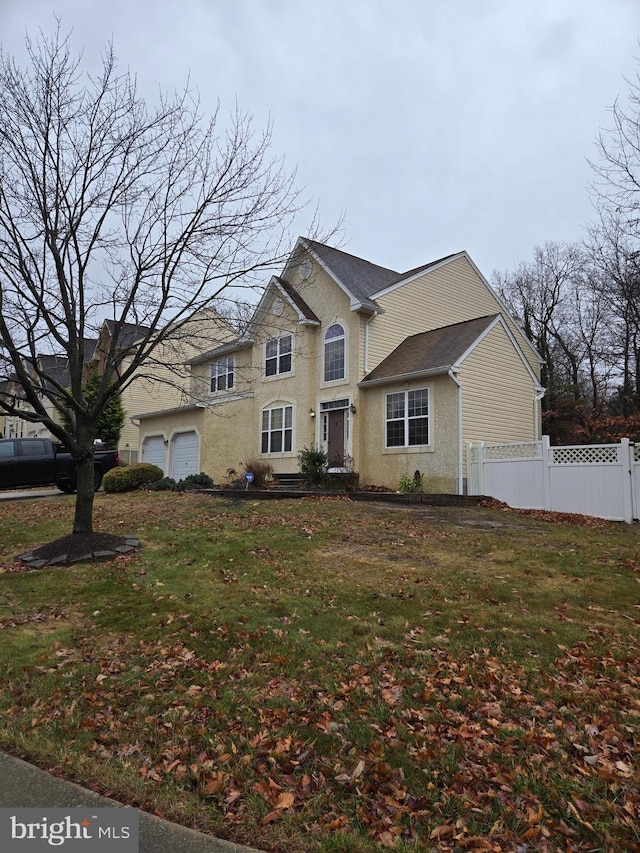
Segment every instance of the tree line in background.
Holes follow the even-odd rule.
[[[543,430],[554,444],[613,442],[625,437],[640,440],[640,75],[630,82],[627,104],[615,103],[611,111],[614,126],[597,137],[598,159],[590,164],[595,176],[590,188],[597,212],[596,222],[588,227],[583,243],[549,242],[535,249],[532,261],[519,263],[511,272],[494,272],[493,285],[544,358],[541,381],[547,392],[543,400]]]

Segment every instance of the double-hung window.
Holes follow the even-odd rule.
[[[345,379],[345,334],[343,326],[337,323],[331,325],[327,330],[324,337],[324,381],[328,382]]]
[[[234,387],[234,357],[230,356],[225,358],[219,359],[211,363],[211,376],[210,389],[211,393],[217,393],[230,390]]]
[[[271,453],[290,452],[292,448],[292,405],[262,410],[261,439],[261,450],[263,454]]]
[[[291,372],[292,368],[292,335],[288,334],[266,342],[265,355],[265,376],[273,376]]]
[[[429,445],[429,392],[427,388],[386,394],[386,448],[405,447],[425,445]]]

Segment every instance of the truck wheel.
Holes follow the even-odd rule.
[[[94,468],[94,490],[97,491],[99,490],[102,483],[103,473],[98,468]]]
[[[57,482],[56,486],[60,491],[67,494],[71,494],[75,492],[76,488],[75,483],[71,483],[67,482],[63,483]]]

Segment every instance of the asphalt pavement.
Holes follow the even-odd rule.
[[[63,493],[54,487],[48,488],[43,487],[41,490],[35,488],[26,490],[6,491],[0,491],[0,501],[19,500],[42,498],[47,498],[62,497]]]
[[[122,804],[52,775],[21,760],[0,752],[0,808],[126,808]],[[139,853],[260,853],[254,849],[228,842],[169,822],[139,810]]]

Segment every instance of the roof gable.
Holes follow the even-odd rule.
[[[299,238],[296,249],[302,247],[309,251],[322,268],[326,271],[350,298],[352,310],[367,308],[374,310],[378,309],[371,295],[380,290],[398,277],[398,272],[375,264],[358,257],[310,239]],[[300,253],[294,250],[293,257]]]
[[[372,295],[377,298],[388,293],[393,290],[421,276],[427,272],[431,272],[447,264],[460,258],[470,259],[466,251],[453,253],[408,271],[398,274],[395,279],[387,283],[383,288]]]
[[[408,337],[363,379],[361,384],[365,387],[370,384],[386,383],[402,377],[419,374],[430,374],[445,373],[454,368],[496,321],[500,315],[494,314],[421,333]]]
[[[289,304],[298,317],[298,322],[303,325],[320,325],[320,320],[314,312],[294,287],[283,279],[273,275],[255,310],[252,318],[248,326],[247,337],[255,336],[260,328],[264,324],[268,310],[276,294]]]

